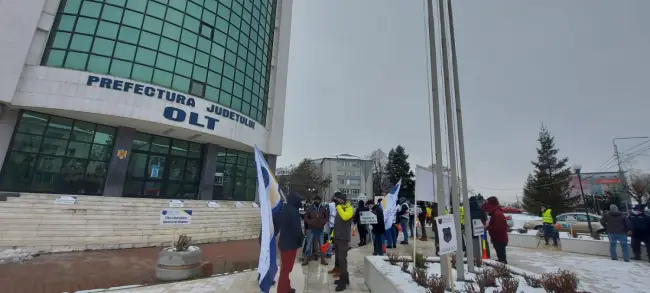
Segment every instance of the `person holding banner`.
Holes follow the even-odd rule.
[[[359,233],[360,242],[358,244],[359,247],[365,246],[367,243],[367,229],[366,225],[361,223],[360,220],[361,213],[369,210],[365,205],[363,201],[359,199],[357,208],[354,215],[353,222],[356,224],[358,233]]]
[[[376,204],[372,200],[368,200],[366,204],[370,210],[377,218],[377,224],[372,224],[373,242],[373,255],[377,256],[383,256],[384,226],[384,213],[382,208],[380,204]]]
[[[294,192],[287,197],[287,202],[277,216],[276,221],[279,227],[279,236],[278,247],[280,251],[281,259],[280,271],[278,281],[277,293],[296,293],[295,289],[291,288],[289,276],[293,268],[298,250],[302,245],[304,238],[299,209],[302,205],[300,196]]]

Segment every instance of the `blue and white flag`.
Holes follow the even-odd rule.
[[[255,158],[257,170],[257,181],[259,197],[262,227],[261,240],[261,246],[258,267],[258,273],[260,274],[259,285],[262,292],[268,293],[272,285],[272,283],[278,270],[277,265],[276,237],[274,231],[273,215],[281,209],[284,198],[276,179],[273,174],[259,149],[255,146]]]
[[[392,227],[396,215],[397,207],[396,205],[400,188],[401,188],[401,178],[397,184],[393,187],[391,191],[385,198],[382,202],[384,213],[384,219],[385,229],[387,230]]]

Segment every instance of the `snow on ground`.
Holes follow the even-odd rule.
[[[416,284],[410,275],[401,271],[401,263],[397,265],[391,265],[386,259],[386,257],[378,256],[374,256],[369,258],[370,260],[380,272],[383,272],[395,286],[398,292],[419,293],[427,293],[426,289]],[[523,277],[515,275],[512,276],[519,280],[519,284],[518,291],[529,293],[541,293],[546,292],[541,288],[533,288],[527,285]],[[439,263],[427,263],[427,275],[441,275],[441,267]],[[454,283],[456,291],[464,292],[466,282],[456,281]],[[465,266],[465,279],[470,280],[474,279],[475,275],[469,272],[466,263]],[[498,292],[499,287],[487,288],[486,293]],[[453,279],[456,280],[456,271],[453,269]],[[408,271],[413,270],[412,264]],[[497,281],[498,285],[500,286],[499,281]],[[483,268],[476,268],[479,270]]]
[[[541,217],[524,214],[506,214],[506,216],[511,216],[513,221],[513,225],[512,229],[515,230],[521,228],[522,228],[526,221],[541,220]]]
[[[650,263],[638,261],[627,262],[619,261],[613,261],[605,257],[599,257],[556,251],[538,251],[513,247],[508,247],[508,259],[510,264],[539,274],[555,272],[559,269],[565,269],[576,273],[580,281],[580,289],[596,293],[637,293],[650,292],[648,281],[650,277]]]
[[[39,253],[33,250],[27,249],[8,249],[0,251],[0,264],[7,263],[20,263],[31,259]]]

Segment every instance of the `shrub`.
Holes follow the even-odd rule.
[[[415,282],[418,285],[426,288],[426,287],[428,283],[428,277],[426,269],[420,268],[413,268],[412,272],[411,273],[412,278]]]
[[[189,237],[185,234],[180,234],[178,237],[177,242],[176,240],[173,244],[173,248],[177,251],[187,251],[190,245],[191,241],[191,237]]]
[[[572,238],[578,238],[578,235],[576,230],[575,229],[571,229],[570,234]]]
[[[408,258],[404,257],[403,259],[402,257],[401,269],[403,272],[408,273],[408,271],[410,264],[410,260]]]
[[[390,252],[386,255],[388,256],[388,260],[391,265],[397,265],[400,260],[402,259],[399,254],[400,253],[394,252]]]
[[[507,265],[500,263],[498,264],[493,266],[493,268],[495,275],[496,278],[507,278],[511,277],[511,273],[507,266]]]
[[[470,282],[466,283],[465,282],[464,289],[467,293],[484,293],[486,292],[486,288],[479,285],[473,284],[475,283],[468,283]]]
[[[440,276],[436,274],[434,274],[429,277],[427,282],[427,286],[425,286],[427,293],[442,293],[446,291],[446,287],[447,285],[445,280]]]
[[[501,288],[495,291],[497,293],[517,293],[519,282],[520,281],[515,278],[511,277],[500,278]]]
[[[414,266],[417,268],[426,268],[426,259],[423,253],[416,253],[415,257]]]
[[[475,256],[475,265],[478,267],[482,267],[483,263],[482,257],[481,256],[477,256],[476,258]]]
[[[559,270],[555,273],[543,274],[541,281],[541,285],[547,292],[552,293],[576,293],[579,281],[575,273],[565,270]]]
[[[491,287],[496,287],[496,274],[494,270],[490,268],[488,268],[481,271],[481,272],[476,275],[475,280],[476,284],[483,290],[486,288]]]
[[[452,268],[454,268],[455,270],[456,266],[456,255],[454,254],[452,255],[451,256],[451,262]]]
[[[533,288],[541,288],[541,280],[535,277],[530,275],[524,274],[523,276],[527,285]]]

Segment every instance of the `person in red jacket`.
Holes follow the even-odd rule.
[[[486,226],[499,262],[507,264],[506,249],[508,242],[508,227],[506,218],[497,198],[493,196],[488,198],[486,202],[481,206],[481,210],[487,212],[490,217],[487,227]]]

